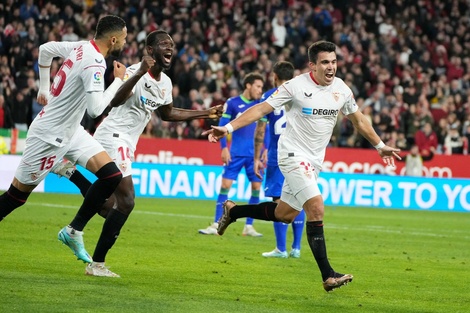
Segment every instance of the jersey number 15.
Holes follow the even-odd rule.
[[[61,92],[65,83],[66,79],[66,75],[69,69],[71,69],[73,65],[73,61],[70,60],[70,59],[66,59],[60,68],[54,79],[54,81],[51,87],[51,95],[55,97],[57,97]]]

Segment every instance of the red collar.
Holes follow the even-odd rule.
[[[311,70],[309,74],[311,78],[315,84],[319,85],[319,84],[314,77],[312,71],[311,73]]]
[[[90,42],[92,45],[97,51],[97,52],[101,53],[99,48],[96,44],[94,40],[91,40]]]

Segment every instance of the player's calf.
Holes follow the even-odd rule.
[[[23,192],[18,189],[11,184],[9,188],[5,193],[0,196],[0,221],[14,210],[24,204],[31,193],[29,192]]]

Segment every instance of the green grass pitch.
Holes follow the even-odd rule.
[[[272,250],[275,246],[272,223],[256,221],[254,227],[265,236],[257,238],[241,236],[244,220],[231,225],[224,236],[204,236],[197,233],[197,229],[206,227],[213,219],[214,201],[178,200],[137,198],[134,211],[115,245],[108,255],[106,264],[122,278],[99,278],[84,275],[84,264],[76,260],[71,251],[57,240],[57,232],[71,220],[81,202],[81,196],[33,193],[26,205],[15,211],[0,224],[0,312],[216,312],[448,312],[468,312],[470,305],[469,269],[470,263],[470,214],[340,207],[326,207],[325,232],[330,262],[337,271],[354,274],[354,282],[329,294],[323,290],[319,271],[304,236],[301,259],[264,259],[260,253]],[[84,230],[87,250],[92,253],[104,219],[96,215]],[[290,246],[292,235],[289,229],[288,242]]]

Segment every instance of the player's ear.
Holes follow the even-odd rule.
[[[116,42],[116,37],[112,36],[114,37],[111,37],[111,43],[113,46]]]
[[[309,62],[308,65],[310,69],[310,70],[315,71],[316,71],[316,64],[312,62]]]
[[[146,46],[146,51],[148,55],[152,56],[153,52],[153,47],[151,46]]]

